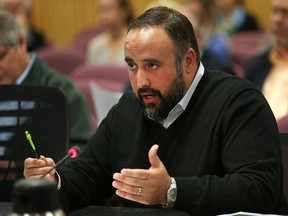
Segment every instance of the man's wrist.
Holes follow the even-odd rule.
[[[167,199],[167,203],[161,206],[163,206],[163,208],[173,208],[174,205],[176,201],[177,195],[177,187],[175,179],[172,176],[171,178],[171,183],[169,189],[167,191],[166,195]]]

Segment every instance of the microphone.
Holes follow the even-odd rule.
[[[71,147],[68,151],[68,153],[71,153],[71,155],[72,153],[71,158],[76,158],[78,156],[80,149],[78,147],[74,146],[75,147]]]
[[[68,154],[60,160],[51,168],[44,174],[40,177],[42,179],[47,175],[54,169],[55,169],[66,160],[72,156],[72,153],[70,153]]]

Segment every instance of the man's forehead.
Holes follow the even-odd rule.
[[[147,37],[155,33],[164,32],[164,31],[163,27],[159,26],[146,26],[144,27],[131,29],[128,33],[127,35],[132,34],[137,34],[139,36],[143,37]]]
[[[169,41],[170,44],[171,40],[171,39],[162,27],[147,27],[143,28],[139,28],[133,29],[129,31],[126,37],[126,44],[132,43],[149,44],[166,43]]]
[[[147,28],[141,28],[139,31],[139,35],[142,37],[140,38],[147,39],[151,36],[151,34],[155,33],[155,29],[151,27]]]
[[[125,52],[129,50],[129,51],[134,50],[142,52],[145,51],[143,50],[148,51],[160,53],[164,50],[167,50],[164,52],[173,51],[174,49],[174,45],[173,41],[165,31],[163,27],[161,26],[151,26],[153,27],[137,28],[130,30],[126,38],[124,48]]]

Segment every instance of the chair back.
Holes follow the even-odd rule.
[[[76,49],[81,53],[86,56],[86,53],[87,47],[89,43],[93,38],[97,36],[104,31],[104,29],[100,27],[90,27],[92,28],[87,28],[83,30],[82,30],[76,34],[70,46]]]
[[[107,89],[103,88],[96,83],[92,81],[90,83],[91,93],[92,99],[94,104],[97,122],[99,125],[104,118],[105,118],[109,111],[112,107],[114,105],[118,102],[123,93],[121,92],[112,91]]]
[[[40,57],[46,62],[46,64],[62,73],[66,74],[67,75],[78,66],[84,63],[85,61],[85,56],[81,54],[76,50],[72,49],[60,49],[52,48],[45,51],[39,52]]]
[[[82,79],[98,80],[101,79],[109,80],[118,82],[123,84],[121,91],[123,89],[125,85],[129,80],[127,68],[127,66],[113,65],[87,65],[83,64],[71,71],[70,75],[68,76],[72,78],[72,80],[81,78]],[[117,90],[115,89],[110,89],[113,90]]]
[[[283,184],[283,191],[285,195],[287,200],[288,200],[288,133],[280,133],[280,141],[282,153],[283,172],[284,177]]]
[[[68,120],[67,103],[65,95],[60,89],[51,87],[30,86],[18,85],[0,85],[0,201],[10,201],[10,192],[12,191],[13,183],[18,179],[23,178],[23,163],[26,158],[31,157],[35,157],[34,153],[30,144],[26,138],[25,131],[29,131],[32,137],[35,146],[40,154],[58,161],[67,154],[69,139]]]
[[[253,31],[249,32],[245,32],[237,33],[233,35],[229,38],[231,45],[231,52],[233,59],[233,61],[237,62],[241,67],[244,67],[250,58],[251,59],[260,49],[261,45],[267,37],[267,36],[266,32],[260,31]]]
[[[278,128],[280,133],[288,133],[288,115],[286,115],[281,118],[277,120],[277,122]]]

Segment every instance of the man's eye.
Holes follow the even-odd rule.
[[[135,69],[136,65],[135,67],[135,64],[129,63],[128,66],[131,70]]]
[[[148,63],[148,67],[151,69],[156,69],[158,65],[150,63],[149,65]]]

